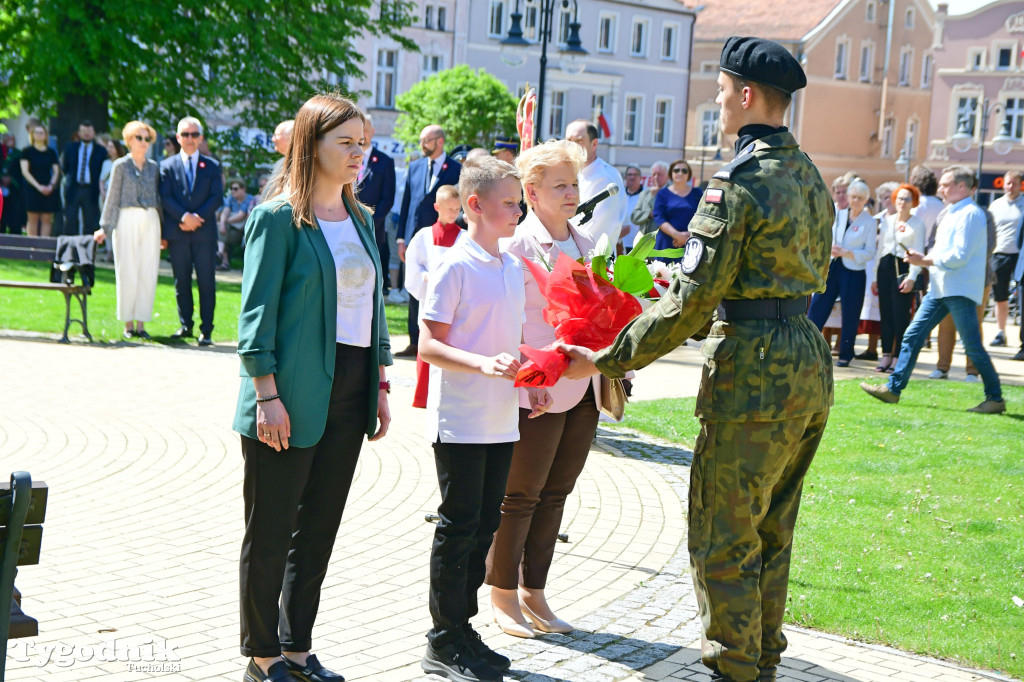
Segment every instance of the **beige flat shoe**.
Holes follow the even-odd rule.
[[[492,614],[495,622],[504,633],[515,637],[524,638],[535,638],[536,634],[531,626],[527,621],[519,622],[495,609],[492,604]]]
[[[541,618],[536,614],[520,599],[520,606],[523,612],[533,623],[536,629],[546,633],[557,633],[564,634],[569,633],[575,630],[573,625],[561,619],[545,620]]]

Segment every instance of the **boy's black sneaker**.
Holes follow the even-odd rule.
[[[482,639],[481,635],[469,626],[465,626],[467,644],[470,649],[476,656],[496,670],[501,671],[506,671],[510,669],[511,665],[510,659],[496,652],[486,645]]]
[[[439,675],[455,682],[501,682],[503,678],[502,673],[489,665],[479,658],[464,639],[441,647],[436,647],[428,643],[426,652],[421,662],[421,667],[426,673]]]

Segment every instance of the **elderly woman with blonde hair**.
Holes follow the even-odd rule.
[[[124,126],[122,134],[129,153],[113,162],[99,229],[94,234],[95,241],[102,243],[106,240],[105,230],[112,230],[116,283],[117,318],[125,324],[123,335],[126,339],[134,337],[150,339],[143,325],[152,319],[158,272],[161,235],[160,218],[159,167],[156,161],[147,158],[147,152],[157,136],[154,127],[140,121],[132,121]]]
[[[554,403],[546,414],[530,419],[529,400],[525,389],[520,389],[520,439],[515,445],[501,512],[500,525],[487,558],[485,582],[490,585],[494,619],[504,632],[519,637],[534,637],[534,628],[546,632],[570,632],[573,626],[557,617],[546,602],[545,589],[565,502],[585,464],[598,422],[599,382],[593,378],[574,380],[563,378],[548,389]],[[570,223],[580,201],[577,176],[587,159],[581,147],[571,142],[553,140],[526,150],[516,160],[529,212],[511,239],[501,245],[503,250],[520,258],[554,263],[562,252],[573,259],[586,258],[594,242]],[[540,348],[555,340],[554,329],[544,320],[542,312],[546,303],[533,277],[526,271],[526,321],[523,327],[523,343]]]

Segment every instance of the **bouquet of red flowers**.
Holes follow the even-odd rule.
[[[515,386],[546,387],[553,386],[569,366],[569,358],[555,348],[558,342],[599,350],[611,344],[622,329],[642,311],[637,295],[652,295],[654,280],[646,267],[645,258],[652,255],[676,256],[682,249],[654,251],[654,234],[641,236],[628,255],[619,256],[612,267],[608,266],[609,251],[606,237],[602,237],[596,248],[598,254],[588,266],[561,253],[551,271],[529,259],[524,260],[547,303],[543,313],[544,320],[555,329],[556,342],[540,349],[523,344],[519,351],[528,359],[517,372]]]

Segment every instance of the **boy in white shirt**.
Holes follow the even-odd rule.
[[[489,649],[468,622],[478,612],[477,593],[484,580],[486,556],[498,524],[514,443],[518,438],[518,394],[512,383],[519,368],[518,352],[525,315],[525,290],[522,264],[511,255],[499,252],[498,239],[512,237],[520,216],[521,187],[517,170],[508,163],[487,157],[466,162],[462,170],[458,189],[468,226],[467,233],[446,253],[442,263],[431,275],[422,315],[419,354],[431,365],[427,415],[442,499],[431,553],[429,607],[433,622],[422,666],[425,671],[463,682],[501,680],[510,660]],[[543,413],[552,404],[546,389],[530,390],[534,416]]]

